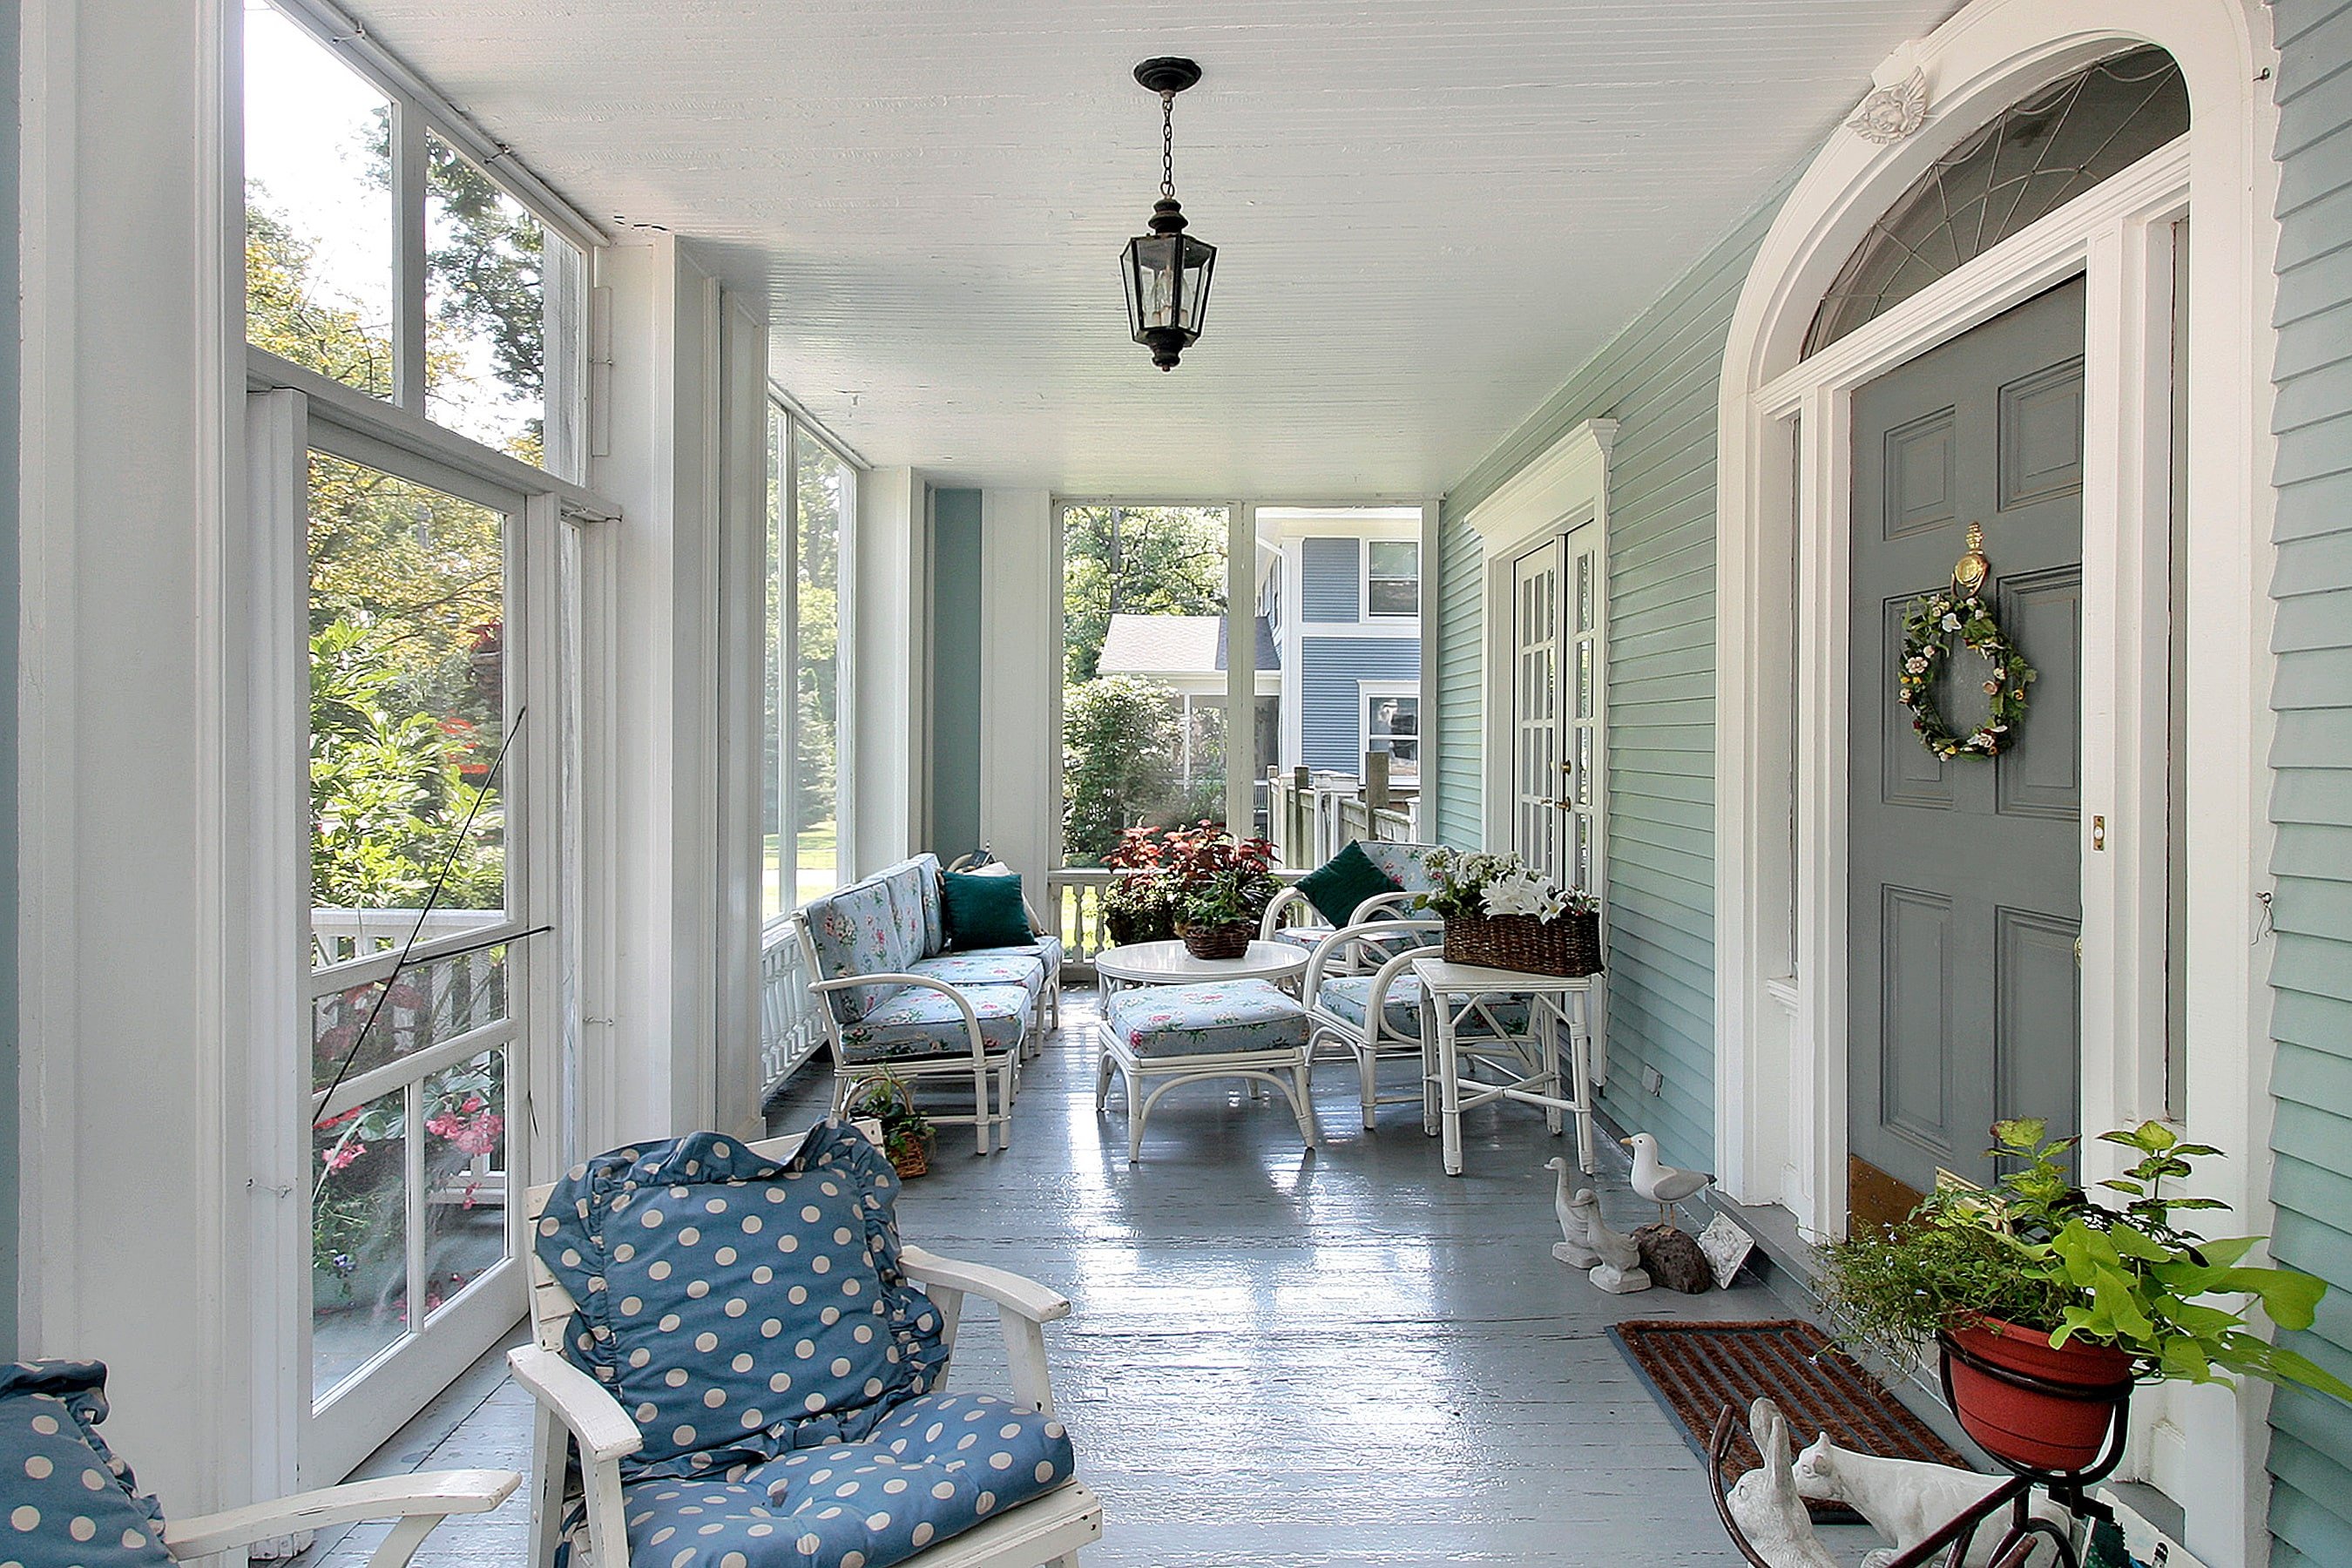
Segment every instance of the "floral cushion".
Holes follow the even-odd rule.
[[[1039,935],[1029,944],[967,950],[962,955],[968,957],[1033,956],[1042,960],[1050,973],[1063,966],[1065,949],[1059,938],[1049,935]]]
[[[1400,973],[1387,992],[1381,1011],[1387,1034],[1414,1040],[1420,1038],[1422,988],[1415,975]],[[1319,1005],[1326,1011],[1363,1030],[1373,975],[1328,977],[1321,983],[1318,993]],[[1487,1010],[1504,1029],[1521,1034],[1528,1027],[1530,1008],[1525,996],[1486,997]],[[1484,1020],[1475,1014],[1459,1020],[1456,1032],[1463,1035],[1489,1033]]]
[[[918,960],[908,972],[944,981],[961,988],[976,986],[1022,986],[1034,997],[1044,988],[1045,967],[1042,958],[1002,949],[983,952],[956,952]]]
[[[840,1028],[840,1043],[845,1058],[853,1063],[941,1055],[968,1056],[971,1049],[969,1030],[952,999],[929,987],[906,986],[893,993],[884,1003],[856,1022]],[[1008,1053],[1020,1046],[1034,997],[1024,986],[958,986],[957,991],[971,1006],[978,1018],[985,1051]]]
[[[533,1238],[538,1254],[578,1304],[565,1334],[565,1354],[598,1379],[638,1424],[645,1447],[624,1465],[626,1477],[713,1475],[798,1447],[867,1436],[886,1415],[927,1390],[945,1364],[939,1312],[902,1275],[893,1210],[898,1182],[883,1154],[845,1122],[824,1120],[783,1164],[756,1155],[739,1142],[708,1132],[598,1155],[558,1182]]]
[[[1133,1056],[1143,1058],[1298,1049],[1307,1038],[1305,1015],[1299,1004],[1268,981],[1245,979],[1178,985],[1142,987],[1125,991],[1110,1002],[1107,1014],[1108,1026]]]
[[[926,1394],[898,1407],[864,1440],[794,1450],[721,1480],[641,1480],[625,1492],[631,1561],[658,1568],[886,1568],[1065,1482],[1074,1474],[1075,1458],[1066,1428],[1055,1419],[985,1394]]]
[[[925,910],[925,884],[932,882],[931,899],[936,904],[936,862],[928,874],[914,861],[893,868],[877,878],[888,890],[892,910],[890,968],[904,973],[917,961],[941,950],[929,943]]]
[[[1417,892],[1430,891],[1435,885],[1434,879],[1425,869],[1423,858],[1434,846],[1421,844],[1363,840],[1359,842],[1367,858],[1403,890]]]
[[[947,946],[941,882],[941,865],[936,855],[927,852],[916,857],[911,864],[917,872],[922,913],[923,955],[935,955],[944,952]]]
[[[140,1496],[129,1468],[113,1456],[94,1428],[106,1418],[105,1366],[98,1362],[48,1361],[26,1363],[0,1363],[0,1559],[22,1568],[168,1568],[173,1560],[161,1542],[162,1515],[152,1498]]]
[[[831,980],[897,971],[892,954],[897,919],[890,892],[883,883],[865,880],[809,902],[803,912],[822,979]],[[845,1025],[859,1019],[898,987],[886,984],[847,987],[827,994],[836,1021]]]

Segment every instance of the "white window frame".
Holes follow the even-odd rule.
[[[1417,781],[1421,775],[1422,753],[1419,744],[1426,727],[1425,717],[1420,707],[1423,696],[1421,684],[1418,680],[1384,679],[1360,679],[1357,683],[1357,705],[1360,733],[1359,758],[1370,752],[1375,740],[1386,738],[1374,735],[1371,725],[1370,709],[1373,702],[1383,698],[1409,699],[1416,703],[1417,730],[1412,738],[1416,744],[1416,755],[1411,778]],[[1391,761],[1391,781],[1399,778]]]
[[[771,427],[782,424],[781,449],[770,452],[770,483],[782,486],[774,514],[780,549],[762,566],[777,574],[781,612],[775,653],[781,686],[779,721],[782,730],[776,752],[781,910],[771,916],[764,908],[764,848],[759,849],[754,885],[761,889],[762,950],[784,942],[783,921],[797,909],[797,833],[791,831],[800,749],[797,720],[799,540],[798,477],[803,441],[841,464],[848,475],[836,531],[835,779],[836,886],[853,879],[848,826],[851,730],[848,693],[853,689],[852,605],[855,582],[853,549],[858,490],[868,467],[815,422],[782,389],[771,385],[766,397]]]
[[[544,448],[548,471],[570,481],[584,479],[590,449],[588,258],[610,239],[603,229],[532,173],[509,147],[497,142],[374,39],[365,27],[327,0],[266,0],[269,6],[305,32],[391,101],[391,176],[396,224],[391,281],[394,307],[393,407],[422,417],[425,415],[427,131],[436,134],[494,185],[527,209],[562,247],[543,252],[544,372]],[[237,12],[236,37],[242,47],[242,15]],[[242,170],[234,184],[243,190]]]
[[[1391,625],[1419,619],[1427,596],[1423,571],[1423,556],[1419,539],[1369,535],[1362,538],[1360,563],[1360,619],[1366,623]],[[1374,549],[1381,545],[1399,545],[1412,550],[1415,555],[1412,578],[1415,587],[1415,608],[1410,612],[1378,611],[1373,608],[1371,560]]]

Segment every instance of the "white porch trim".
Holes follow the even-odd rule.
[[[2267,16],[2241,0],[2087,0],[2060,9],[2028,0],[1979,0],[1905,54],[1925,72],[1932,99],[1925,129],[1888,146],[1836,132],[1790,195],[1753,264],[1728,336],[1721,393],[1718,470],[1717,1101],[1718,1158],[1726,1188],[1743,1202],[1784,1204],[1810,1229],[1842,1229],[1845,1201],[1845,558],[1849,394],[1864,381],[2080,271],[2088,278],[2084,516],[2084,1118],[2090,1130],[2162,1113],[2165,671],[2171,217],[2189,209],[2189,416],[2187,722],[2200,759],[2187,785],[2189,1131],[2236,1155],[2220,1183],[2247,1229],[2265,1228],[2269,1172],[2265,956],[2252,946],[2268,847],[2266,737],[2270,291],[2274,237]],[[2146,41],[2167,47],[2185,72],[2193,110],[2189,134],[1801,363],[1802,341],[1829,283],[1871,225],[1943,153],[2011,102],[2092,61]],[[2262,1399],[2174,1401],[2197,1473],[2164,1476],[2189,1511],[2188,1546],[2218,1566],[2259,1562],[2264,1549]],[[2107,848],[2089,847],[2091,816],[2107,819]]]

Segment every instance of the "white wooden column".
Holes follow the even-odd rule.
[[[851,590],[845,611],[844,643],[851,650],[840,709],[846,716],[847,743],[839,764],[848,861],[844,876],[866,875],[916,851],[928,825],[929,559],[928,488],[920,473],[904,467],[873,469],[858,478],[856,531],[845,561]]]
[[[1047,903],[1044,879],[1055,862],[1059,802],[1055,792],[1055,704],[1062,682],[1058,657],[1062,592],[1055,568],[1054,509],[1046,490],[985,490],[982,514],[982,835],[1003,860],[1023,875],[1032,903],[1042,911]]]
[[[247,1043],[254,1028],[256,870],[280,859],[250,841],[252,674],[242,657],[244,372],[237,283],[240,193],[227,176],[240,120],[230,0],[169,5],[26,0],[24,20],[22,655],[21,689],[24,1354],[100,1357],[111,1365],[110,1438],[175,1516],[237,1503],[250,1494],[248,1203],[279,1198],[248,1187]]]

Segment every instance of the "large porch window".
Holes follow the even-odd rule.
[[[761,917],[771,922],[844,880],[839,841],[840,801],[841,583],[845,522],[855,514],[856,471],[848,460],[780,404],[771,403],[769,422],[770,483],[766,554],[766,660],[761,816]]]

